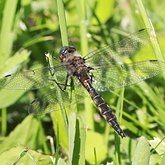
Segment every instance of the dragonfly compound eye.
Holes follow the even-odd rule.
[[[62,48],[61,49],[59,53],[59,57],[62,63],[66,57],[67,53],[68,46],[67,48],[66,46]]]
[[[77,49],[73,46],[66,46],[62,48],[61,49],[59,53],[61,55],[59,57],[62,62],[63,62],[68,55],[73,54],[76,50]]]
[[[67,51],[69,53],[74,53],[76,50],[77,49],[73,46],[68,46]]]
[[[60,55],[65,53],[65,52],[67,49],[67,47],[65,47],[61,48],[61,50],[59,52]]]

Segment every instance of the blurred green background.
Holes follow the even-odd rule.
[[[31,100],[35,98],[37,92],[40,96],[40,91],[32,91],[0,89],[0,106],[1,110],[0,121],[0,164],[75,164],[90,164],[139,165],[148,165],[165,164],[165,122],[164,118],[165,114],[165,85],[163,72],[162,74],[146,81],[132,86],[125,89],[120,89],[113,91],[101,92],[102,96],[107,100],[118,117],[121,126],[128,136],[122,140],[107,123],[100,117],[98,111],[94,106],[89,96],[84,95],[83,104],[69,106],[61,102],[61,109],[63,104],[67,112],[67,116],[62,110],[55,111],[40,118],[35,118],[26,111],[27,107]],[[150,28],[152,24],[158,38],[159,44],[154,46],[152,51],[141,51],[140,49],[136,60],[153,59],[163,60],[165,51],[165,1],[160,0],[154,1],[146,0],[142,1],[138,0],[75,0],[35,0],[0,0],[0,77],[9,72],[20,72],[27,69],[40,67],[49,65],[45,59],[45,52],[51,53],[54,57],[58,59],[58,53],[61,47],[68,44],[74,45],[84,57],[89,52],[101,46],[114,43],[123,38],[125,34],[134,32],[145,27]],[[159,50],[159,45],[162,52],[162,55]],[[156,56],[153,52],[157,52]]]

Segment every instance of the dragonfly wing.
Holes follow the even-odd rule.
[[[66,72],[64,73],[63,71],[63,73],[59,71],[54,75],[54,79],[52,81],[54,82],[55,79],[55,83],[53,85],[51,91],[50,88],[45,88],[38,94],[40,94],[37,98],[33,100],[28,108],[28,112],[31,113],[36,116],[39,117],[56,110],[61,110],[62,107],[67,108],[65,107],[69,107],[70,109],[70,104],[74,105],[75,103],[75,95],[77,100],[79,96],[80,97],[81,97],[83,92],[82,89],[82,88],[78,82],[78,80],[73,77],[71,79],[69,76],[69,79],[65,90],[64,90],[66,78],[68,76],[60,75],[63,74],[67,74]],[[76,85],[76,88],[73,87]],[[59,73],[61,74],[56,74]],[[80,91],[81,88],[81,93]]]
[[[129,58],[135,54],[139,49],[149,44],[150,42],[149,35],[148,37],[147,29],[142,29],[134,33],[130,34],[120,41],[111,45],[105,46],[88,54],[85,58],[87,62],[99,65],[99,64],[101,65],[107,63],[107,61],[112,62],[110,63],[117,62],[124,62],[120,60],[126,56],[130,57]],[[91,66],[92,68],[92,65]]]
[[[30,89],[36,89],[48,86],[52,83],[55,76],[59,78],[60,80],[63,79],[64,81],[64,77],[66,72],[65,68],[61,65],[56,65],[58,66],[50,67],[45,67],[37,69],[20,72],[13,74],[6,75],[6,76],[0,79],[0,88],[13,89],[25,89],[23,90]],[[53,72],[53,74],[50,73]]]
[[[28,112],[33,115],[39,117],[44,115],[53,111],[60,110],[61,108],[60,103],[64,103],[65,101],[65,107],[66,105],[69,100],[69,93],[67,91],[63,91],[59,90],[61,91],[56,90],[56,88],[53,89],[53,90],[46,92],[46,91],[41,95],[32,101],[28,108]]]
[[[101,91],[102,90],[111,90],[117,88],[123,87],[124,86],[128,86],[137,83],[141,81],[155,76],[161,73],[161,68],[164,68],[165,70],[165,63],[157,60],[149,60],[147,61],[142,61],[134,63],[118,65],[114,65],[114,64],[109,67],[105,66],[100,67],[100,65],[98,68],[94,68],[93,73],[94,77],[93,84],[95,87],[97,89]]]

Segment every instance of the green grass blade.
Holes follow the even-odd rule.
[[[17,51],[12,57],[8,58],[2,66],[4,67],[0,68],[0,78],[4,77],[4,74],[10,70],[16,67],[17,66],[22,65],[20,64],[28,60],[29,56],[30,56],[30,52],[24,49]]]
[[[87,54],[88,47],[87,32],[87,27],[86,12],[86,1],[84,0],[75,0],[76,7],[78,15],[79,26],[80,30],[80,41],[82,54],[85,55]]]
[[[141,137],[138,142],[137,147],[136,145],[136,149],[135,151],[133,160],[132,165],[147,165],[149,164],[150,152],[150,148],[147,140],[143,137]]]
[[[80,119],[76,119],[76,114],[74,113],[70,113],[69,118],[69,163],[70,165],[74,164],[78,164],[85,165],[85,136],[86,136]]]
[[[63,46],[67,46],[68,44],[68,38],[67,29],[66,20],[64,7],[63,2],[62,0],[57,0],[57,5],[58,13],[59,23],[61,34],[62,42]]]
[[[162,161],[160,165],[164,165],[165,163],[165,152],[163,155]]]
[[[5,108],[4,107],[1,111],[1,133],[4,137],[6,135],[7,131],[7,109]]]
[[[7,58],[10,54],[12,47],[13,43],[13,39],[12,30],[15,18],[15,14],[18,0],[7,0],[5,4],[5,6],[4,8],[2,21],[0,33],[0,62],[3,63]]]

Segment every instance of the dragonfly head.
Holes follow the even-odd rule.
[[[62,48],[61,49],[59,53],[59,57],[62,63],[63,62],[64,62],[67,57],[74,54],[75,51],[76,53],[76,48],[73,46],[65,46]]]

